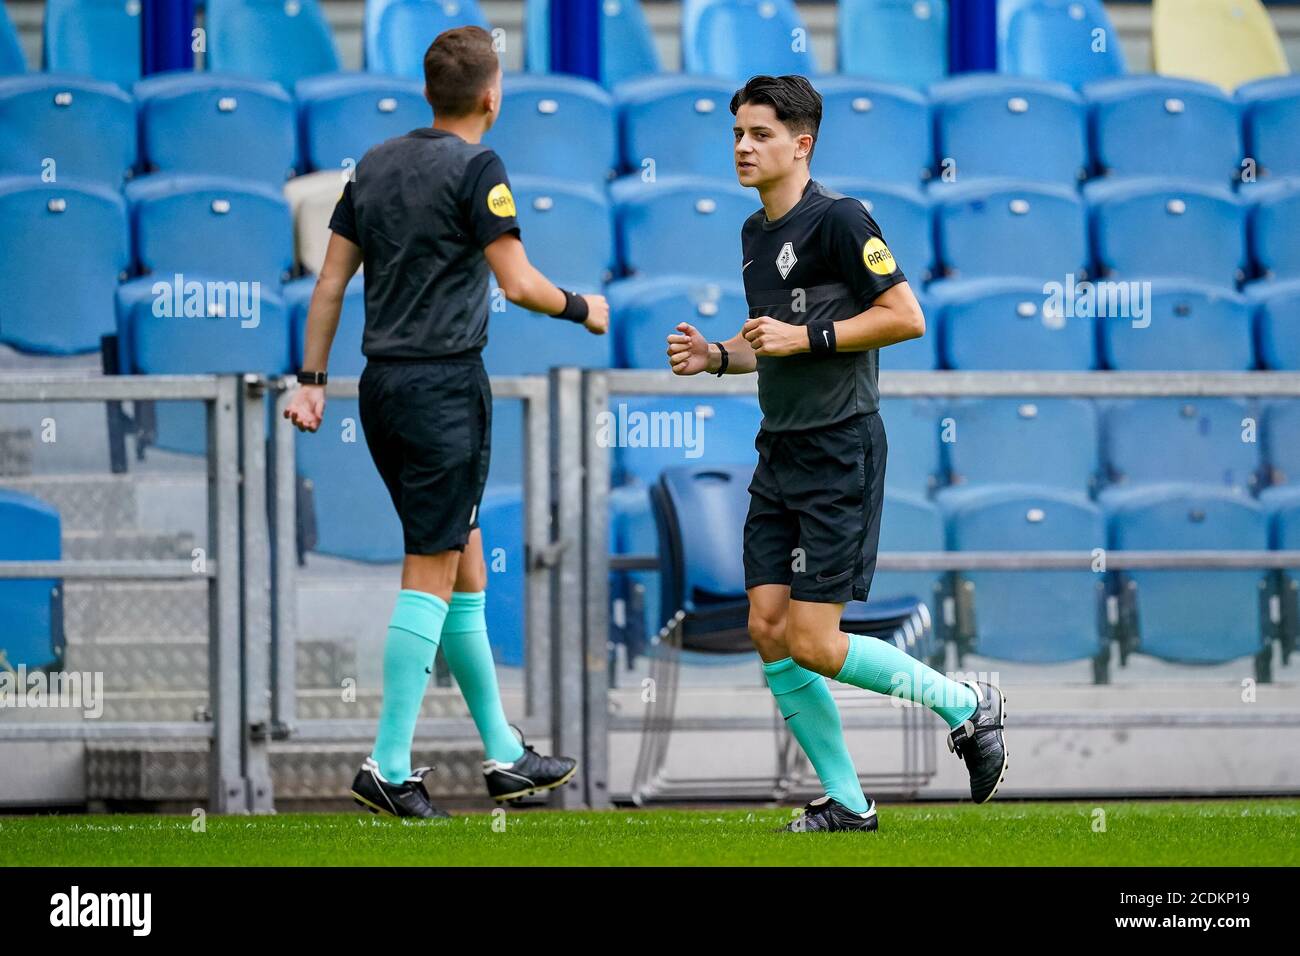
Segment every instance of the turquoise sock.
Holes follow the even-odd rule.
[[[372,755],[386,780],[399,785],[411,774],[411,747],[417,720],[434,661],[448,605],[439,596],[403,588],[399,593],[387,633],[383,669],[383,694],[378,731]]]
[[[495,667],[487,634],[484,592],[453,592],[450,607],[443,629],[442,647],[449,668],[465,698],[484,745],[485,755],[490,760],[512,763],[524,754],[523,748],[508,724],[501,703]]]
[[[973,715],[976,709],[977,699],[970,687],[956,682],[885,641],[848,633],[849,647],[846,658],[836,680],[868,690],[897,697],[926,705],[954,728]]]
[[[852,811],[860,813],[867,811],[870,802],[864,795],[854,766],[845,744],[839,712],[823,676],[800,667],[792,658],[762,664],[768,684],[791,731],[814,767],[827,794]]]

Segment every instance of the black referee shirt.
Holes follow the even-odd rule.
[[[864,312],[881,293],[906,279],[886,245],[878,225],[859,200],[836,193],[810,179],[798,203],[778,220],[768,221],[762,208],[748,218],[742,228],[742,272],[750,318],[767,316],[800,326],[821,319],[839,321]],[[758,356],[759,396],[763,414],[762,429],[774,432],[823,427],[878,408],[878,350],[817,355],[806,353],[782,357]]]
[[[367,358],[434,358],[483,348],[487,340],[489,268],[481,249],[506,232],[520,233],[506,171],[498,155],[482,144],[470,144],[452,133],[427,126],[369,149],[356,166],[354,179],[346,184],[330,223],[330,229],[360,246],[364,256],[365,324],[362,349]]]

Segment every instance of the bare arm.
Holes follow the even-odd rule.
[[[303,371],[327,371],[328,358],[339,321],[343,300],[348,283],[362,263],[361,248],[336,232],[332,234],[327,248],[325,261],[317,280],[309,307],[303,363]],[[301,431],[316,432],[322,423],[325,404],[325,390],[324,386],[300,385],[283,414]]]
[[[866,311],[834,323],[836,352],[851,352],[882,348],[924,335],[925,321],[922,310],[907,282],[900,282],[881,293]],[[809,328],[804,325],[791,325],[767,316],[747,320],[742,333],[756,354],[775,357],[792,355],[810,351]]]
[[[564,310],[566,302],[565,294],[530,263],[520,239],[515,234],[507,233],[500,236],[484,247],[484,253],[490,267],[507,299],[528,310],[555,316]],[[602,334],[608,325],[608,308],[602,295],[582,296],[588,302],[588,317],[584,325],[593,333]]]

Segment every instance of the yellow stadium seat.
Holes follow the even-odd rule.
[[[1155,73],[1195,79],[1215,84],[1230,92],[1243,83],[1264,77],[1288,73],[1289,69],[1280,40],[1267,11],[1258,0],[1154,0],[1152,46]]]

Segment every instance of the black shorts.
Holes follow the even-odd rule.
[[[359,413],[368,448],[401,520],[406,554],[428,555],[450,550],[463,550],[474,527],[489,470],[492,398],[488,376],[477,353],[470,356],[420,361],[368,360],[359,382]]]
[[[793,600],[823,603],[846,603],[850,600],[866,600],[875,568],[883,499],[887,444],[879,412],[870,412],[827,427],[803,431],[771,432],[760,430],[755,443],[760,457],[750,486],[751,502],[744,530],[744,557],[746,588],[764,584],[790,585]]]

